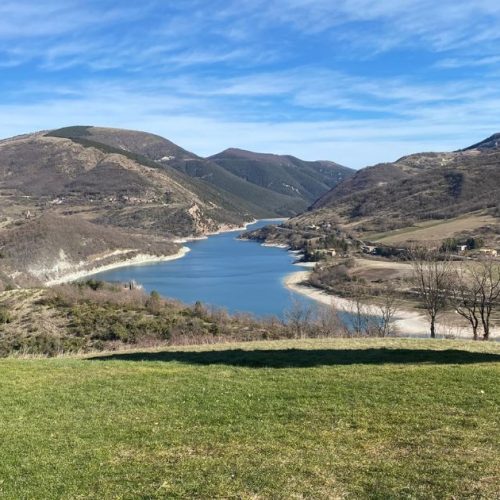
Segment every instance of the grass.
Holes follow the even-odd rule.
[[[346,340],[284,341],[169,349],[161,351],[116,353],[93,358],[11,359],[0,360],[0,498],[326,498],[494,498],[499,492],[498,411],[499,405],[500,345],[494,343],[406,340]]]
[[[496,224],[496,219],[490,215],[478,214],[458,217],[450,220],[427,221],[418,223],[413,226],[383,233],[371,234],[366,235],[370,240],[386,244],[392,244],[403,243],[409,241],[428,241],[441,240],[452,237],[457,234],[467,231],[472,231],[489,224]]]

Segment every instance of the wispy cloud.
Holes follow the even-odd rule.
[[[203,155],[231,146],[292,153],[309,158],[329,158],[356,166],[389,159],[421,149],[459,148],[500,129],[496,111],[499,105],[500,3],[492,0],[440,0],[227,0],[170,2],[147,0],[140,5],[130,0],[48,0],[44,2],[4,0],[0,5],[0,136],[78,123],[88,123],[144,129],[164,135]]]

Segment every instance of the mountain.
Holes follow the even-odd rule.
[[[0,141],[0,261],[1,269],[0,284],[24,283],[51,280],[70,270],[80,269],[88,262],[108,264],[144,253],[162,255],[174,253],[179,247],[171,242],[175,237],[204,234],[225,227],[236,227],[253,219],[256,215],[242,200],[199,179],[195,179],[167,165],[161,165],[139,154],[98,142],[98,137],[87,136],[83,127],[72,128],[75,137],[67,138],[67,130],[30,134]]]
[[[351,169],[329,162],[306,162],[293,157],[254,153],[235,149],[229,149],[217,155],[207,158],[200,157],[159,136],[143,132],[95,127],[69,127],[55,132],[57,136],[69,138],[81,142],[95,142],[113,147],[125,152],[138,154],[154,162],[177,170],[193,178],[200,179],[220,190],[238,198],[240,204],[256,217],[292,216],[304,211],[314,200],[337,184],[342,179],[353,173]]]
[[[500,199],[500,146],[491,138],[476,145],[461,151],[449,153],[425,153],[406,156],[393,163],[381,164],[358,171],[355,175],[340,184],[318,199],[312,206],[313,210],[326,209],[332,211],[346,222],[361,223],[365,229],[383,230],[388,228],[405,227],[411,222],[432,219],[448,219],[480,210],[496,212]]]
[[[500,149],[500,133],[496,133],[486,139],[463,150],[462,151],[476,150],[481,151],[496,150]]]
[[[287,221],[279,231],[263,230],[254,234],[254,238],[276,243],[286,243],[298,248],[305,245],[307,239],[331,235],[338,238],[342,236],[359,240],[377,241],[386,244],[398,244],[410,241],[441,240],[450,237],[466,238],[479,235],[486,243],[500,246],[500,134],[495,134],[484,141],[459,151],[439,153],[421,153],[406,156],[392,163],[383,163],[362,169],[341,182],[314,202],[309,210]]]
[[[330,161],[306,161],[290,156],[260,153],[231,148],[209,158],[212,162],[216,163],[227,171],[257,186],[295,199],[299,210],[303,211],[315,200],[324,193],[353,174],[353,170]]]
[[[176,252],[180,247],[172,242],[179,237],[204,234],[224,228],[237,227],[256,218],[295,215],[307,206],[302,193],[280,192],[247,180],[215,162],[198,156],[157,135],[137,131],[85,126],[74,126],[55,130],[23,135],[0,141],[0,286],[58,279],[64,272],[136,257],[145,254],[164,255]],[[328,162],[314,164],[319,182],[314,184],[310,171],[313,167],[303,166],[310,188],[325,191],[335,182],[333,169]]]

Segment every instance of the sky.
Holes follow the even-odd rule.
[[[292,155],[305,159],[329,159],[355,168],[395,159],[414,152],[454,150],[465,147],[500,131],[500,2],[493,0],[146,0],[140,2],[127,0],[1,0],[0,11],[0,137],[78,124],[137,129],[159,134],[200,155],[207,156],[230,147]]]

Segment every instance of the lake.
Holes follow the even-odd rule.
[[[165,297],[171,297],[191,305],[198,300],[206,304],[225,308],[230,312],[249,312],[257,316],[275,315],[281,318],[286,310],[290,308],[295,300],[304,304],[311,303],[310,299],[289,290],[283,285],[284,276],[301,269],[293,264],[297,257],[283,248],[265,247],[256,242],[236,239],[243,231],[239,230],[210,236],[206,239],[185,243],[192,250],[184,257],[176,260],[151,264],[122,267],[95,275],[95,277],[108,281],[127,281],[134,280],[139,283],[149,292],[155,290]],[[249,231],[274,222],[267,220],[261,220],[248,226]]]

